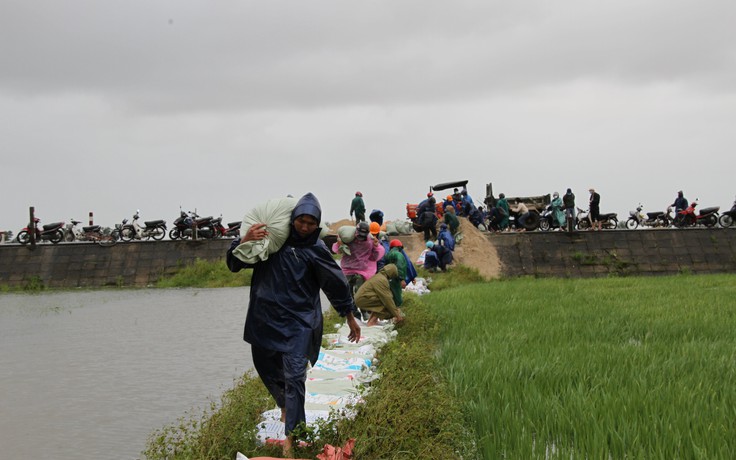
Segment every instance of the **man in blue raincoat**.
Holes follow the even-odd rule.
[[[243,339],[251,344],[254,365],[261,379],[281,410],[287,436],[284,446],[285,453],[290,453],[294,439],[291,433],[305,418],[305,387],[307,363],[314,365],[317,360],[322,338],[323,319],[320,298],[320,289],[324,292],[337,312],[346,319],[350,330],[348,339],[354,343],[360,339],[361,328],[353,316],[354,304],[346,278],[320,237],[321,207],[316,197],[309,192],[298,201],[292,213],[290,234],[284,245],[264,261],[248,264],[235,257],[232,252],[239,244],[265,238],[268,234],[265,224],[256,224],[250,227],[242,239],[234,241],[227,253],[227,266],[233,273],[245,268],[253,268],[248,309]]]

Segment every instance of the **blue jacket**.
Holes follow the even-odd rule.
[[[454,251],[455,245],[455,240],[454,238],[448,229],[442,229],[438,234],[437,238],[437,242],[441,245],[447,248],[452,251]]]
[[[252,265],[244,263],[232,255],[232,251],[240,242],[236,238],[227,253],[227,266],[233,273],[245,268],[253,268],[250,292],[250,298],[244,332],[244,340],[259,347],[280,352],[303,352],[313,365],[317,360],[322,338],[323,319],[320,298],[320,290],[324,291],[333,306],[343,317],[355,308],[347,281],[339,266],[319,236],[320,228],[306,238],[301,238],[292,225],[291,234],[282,248],[267,259]],[[292,223],[297,216],[307,214],[321,221],[321,209],[316,197],[310,192],[299,200],[292,214]]]

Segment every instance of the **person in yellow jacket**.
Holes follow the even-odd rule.
[[[366,326],[377,326],[379,318],[384,320],[394,318],[394,322],[398,323],[402,321],[403,317],[394,300],[389,281],[395,279],[399,279],[398,269],[395,264],[388,264],[375,275],[363,283],[355,295],[355,302],[357,307],[363,311],[370,312],[370,317]]]

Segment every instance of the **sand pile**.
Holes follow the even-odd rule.
[[[338,229],[343,226],[352,226],[356,225],[356,221],[349,219],[343,219],[333,223],[329,223],[328,229],[330,234],[337,234]]]
[[[501,273],[501,264],[497,253],[493,245],[489,242],[487,233],[483,233],[475,227],[465,218],[460,218],[460,231],[464,235],[461,243],[456,245],[454,254],[455,264],[460,264],[477,269],[484,278],[498,278]],[[416,233],[409,235],[401,235],[404,249],[414,262],[425,248],[423,233]]]
[[[501,266],[499,258],[495,248],[488,239],[488,234],[482,232],[475,227],[465,218],[460,218],[460,230],[463,235],[461,243],[457,245],[454,253],[455,263],[460,264],[477,269],[481,275],[487,278],[498,278],[501,274]]]
[[[460,231],[464,235],[461,243],[456,245],[454,254],[455,264],[460,264],[477,269],[484,278],[498,278],[501,273],[501,267],[497,252],[488,239],[488,234],[482,232],[475,227],[465,218],[460,218]],[[425,248],[423,233],[413,233],[409,235],[401,235],[404,249],[414,262]],[[330,233],[336,234],[339,227],[346,225],[355,225],[354,220],[344,219],[328,225]]]

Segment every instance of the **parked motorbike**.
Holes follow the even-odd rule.
[[[559,229],[560,227],[559,223],[555,217],[554,212],[551,205],[547,205],[543,211],[540,215],[539,228],[542,231],[548,231],[552,229]]]
[[[240,230],[242,223],[242,221],[238,221],[236,222],[232,222],[228,223],[228,228],[225,229],[225,231],[224,236],[227,237],[240,238]]]
[[[98,225],[84,226],[81,230],[76,226],[82,222],[71,219],[71,223],[66,225],[64,229],[64,241],[70,242],[77,241],[89,241],[97,243],[101,245],[113,245],[118,242],[120,233],[119,228],[117,231],[113,230],[111,231],[103,229]]]
[[[697,214],[695,209],[698,205],[697,200],[694,200],[686,209],[678,211],[674,219],[674,225],[679,228],[686,227],[694,227],[698,225],[703,225],[709,228],[715,226],[719,219],[719,212],[720,207],[710,207],[701,209]]]
[[[577,210],[578,212],[576,225],[578,230],[586,230],[592,228],[592,219],[588,210],[584,210],[578,207]],[[602,213],[598,216],[601,222],[601,228],[606,229],[615,229],[618,224],[617,213]]]
[[[160,240],[165,237],[167,228],[164,220],[145,221],[144,223],[145,227],[141,227],[138,221],[140,217],[140,210],[137,210],[133,217],[132,223],[129,224],[125,223],[120,230],[120,236],[122,240],[128,242],[134,239],[139,240],[148,239]]]
[[[719,218],[719,223],[721,227],[726,228],[734,225],[734,220],[736,220],[736,202],[735,200],[732,207],[729,211],[725,211]]]
[[[70,224],[66,224],[64,231],[64,241],[70,242],[75,241],[91,241],[102,246],[111,246],[117,243],[120,238],[120,230],[121,226],[117,224],[118,230],[103,229],[100,225],[89,225],[81,228],[81,230],[76,226],[82,223],[77,220],[72,219]]]
[[[643,211],[643,206],[640,202],[635,211],[633,210],[629,212],[630,217],[625,224],[628,229],[633,230],[640,226],[644,227],[659,228],[671,226],[671,220],[667,211],[659,212],[647,212],[646,215]]]
[[[180,217],[174,221],[174,227],[169,233],[169,237],[173,240],[184,239],[188,239],[193,237],[195,229],[198,237],[205,238],[214,238],[215,234],[212,216],[203,218],[199,217],[196,213],[192,212],[186,213],[180,209]]]
[[[213,238],[220,238],[225,235],[226,229],[222,224],[222,216],[211,220],[211,226],[213,233]]]
[[[63,221],[44,225],[40,229],[38,225],[41,219],[37,218],[34,218],[35,240],[36,242],[49,241],[54,244],[56,244],[63,240],[64,236],[63,228],[65,224]],[[30,229],[29,231],[30,225],[21,230],[18,234],[17,241],[21,244],[25,245],[29,243],[31,238]]]

